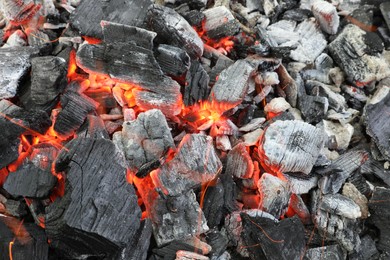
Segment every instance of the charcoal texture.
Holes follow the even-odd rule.
[[[185,51],[180,48],[169,45],[161,44],[157,49],[157,53],[156,58],[161,68],[166,74],[174,76],[179,76],[186,72],[190,67],[190,59],[188,55]]]
[[[183,101],[186,106],[193,105],[208,98],[210,91],[209,83],[210,79],[208,73],[204,69],[201,64],[197,61],[192,61],[190,68],[186,75],[186,83],[184,88],[184,92]]]
[[[77,138],[68,143],[66,149],[62,150],[57,159],[55,167],[57,172],[65,171],[66,175],[65,192],[64,196],[57,199],[46,208],[45,222],[47,235],[52,242],[51,246],[59,251],[62,255],[72,258],[77,258],[83,255],[98,257],[104,255],[111,258],[115,257],[127,243],[130,243],[135,236],[140,225],[141,211],[137,203],[137,197],[133,187],[126,180],[126,170],[123,166],[124,159],[111,141],[103,139]]]

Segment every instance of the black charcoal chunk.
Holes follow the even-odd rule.
[[[100,257],[104,255],[108,258],[112,259],[129,243],[135,238],[140,225],[141,211],[137,203],[137,198],[133,186],[126,182],[126,170],[124,166],[124,159],[112,141],[104,139],[76,138],[72,140],[60,153],[56,161],[55,168],[56,172],[66,171],[65,194],[57,199],[46,208],[45,222],[47,235],[51,241],[51,246],[63,255],[69,258],[78,258],[88,256]]]
[[[119,0],[112,0],[108,1],[102,0],[83,0],[71,15],[70,21],[71,25],[83,35],[89,36],[101,39],[103,35],[102,33],[100,24],[102,20],[134,26],[143,27],[144,22],[146,15],[148,6],[152,3],[148,0],[129,0],[125,1]]]
[[[229,9],[224,6],[219,6],[208,9],[203,12],[205,16],[205,22],[202,28],[206,31],[207,36],[213,39],[218,39],[229,36],[232,36],[238,33],[240,28],[240,25],[229,10]]]
[[[390,202],[389,204],[390,196],[390,189],[380,187],[376,187],[372,196],[369,202],[369,210],[371,214],[370,218],[379,230],[379,240],[377,245],[378,249],[387,252],[387,254],[390,254]]]
[[[359,249],[355,252],[349,255],[349,259],[352,260],[367,260],[376,259],[379,257],[379,253],[376,247],[375,241],[368,235],[366,235],[361,238],[361,244]]]
[[[78,138],[79,137],[87,137],[97,139],[101,138],[108,139],[110,138],[105,126],[104,122],[101,117],[92,115],[88,115],[87,118],[84,123],[79,129],[77,133]]]
[[[235,62],[225,56],[220,56],[217,61],[215,65],[212,69],[209,75],[210,75],[210,84],[213,85],[215,84],[219,77],[219,75],[222,71],[226,69],[234,63]]]
[[[207,100],[210,92],[209,82],[210,80],[209,76],[202,66],[199,62],[194,60],[191,64],[190,70],[186,73],[186,83],[184,88],[184,92],[183,101],[186,106],[193,105],[200,101]]]
[[[148,11],[147,17],[149,25],[153,31],[154,31],[158,34],[157,38],[164,42],[169,43],[169,44],[180,48],[184,48],[191,58],[196,58],[202,56],[204,47],[203,42],[195,31],[185,19],[172,9],[167,7],[156,5],[152,5]]]
[[[388,28],[390,29],[390,2],[384,2],[380,4],[380,8],[383,18],[384,18]]]
[[[156,59],[164,73],[174,76],[179,76],[185,73],[190,67],[190,59],[187,53],[183,49],[169,45],[161,44],[157,49]]]
[[[36,57],[31,60],[32,67],[31,78],[31,98],[36,104],[40,105],[44,105],[49,103],[57,98],[63,91],[66,86],[67,82],[66,76],[67,72],[67,66],[66,61],[62,58],[51,56],[46,56],[42,57]]]
[[[150,219],[147,218],[142,221],[140,226],[138,230],[131,243],[128,244],[121,254],[119,258],[116,259],[121,260],[126,260],[130,259],[139,260],[146,260],[148,255],[148,251],[151,239],[152,231],[152,223]]]
[[[211,250],[210,255],[211,259],[219,259],[218,257],[222,255],[225,251],[228,245],[228,239],[226,234],[222,232],[216,230],[212,230],[206,233],[206,240],[208,244],[212,247],[212,252]]]
[[[249,252],[249,255],[252,260],[259,259],[258,256],[264,254],[268,260],[290,259],[295,260],[300,259],[305,249],[305,245],[306,243],[304,233],[304,226],[298,217],[287,218],[279,222],[276,222],[268,218],[260,217],[252,217],[242,212],[241,216],[243,223],[243,230],[241,234]]]
[[[380,162],[374,159],[373,159],[371,155],[368,160],[362,165],[360,170],[362,174],[370,175],[372,174],[383,181],[383,182],[389,186],[390,186],[390,171],[389,169],[385,169],[384,166],[383,162]]]
[[[345,251],[341,246],[337,245],[331,245],[329,246],[328,246],[313,248],[308,249],[303,259],[306,260],[324,259],[341,260],[346,260],[347,255]]]
[[[219,225],[224,216],[223,213],[224,205],[225,191],[224,186],[220,178],[215,181],[215,185],[212,185],[207,188],[204,199],[203,211],[209,227],[213,228]]]

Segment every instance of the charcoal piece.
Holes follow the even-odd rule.
[[[345,98],[341,95],[337,93],[332,90],[333,86],[332,85],[328,85],[317,81],[311,80],[307,80],[305,83],[305,87],[309,94],[315,95],[319,95],[327,98],[329,103],[329,108],[334,110],[338,112],[342,112],[345,108]]]
[[[308,208],[303,200],[301,196],[298,195],[293,193],[291,196],[289,204],[289,208],[293,210],[294,214],[298,216],[302,222],[303,224],[307,225],[312,223],[311,218],[311,213],[310,213]]]
[[[156,5],[152,5],[149,9],[147,15],[148,22],[150,27],[158,34],[157,38],[169,44],[180,48],[184,48],[191,58],[196,58],[202,56],[204,47],[203,42],[200,38],[196,32],[188,23],[185,19],[172,9],[167,7]]]
[[[152,234],[152,223],[150,219],[147,218],[142,221],[140,226],[135,236],[131,243],[130,242],[122,252],[120,257],[116,259],[121,260],[135,259],[140,260],[146,260],[148,255],[148,251],[150,243],[150,239]]]
[[[236,106],[241,103],[248,89],[249,80],[253,73],[254,69],[252,65],[247,61],[243,60],[238,60],[232,65],[227,68],[220,73],[217,81],[213,87],[210,94],[209,99],[213,104],[217,108],[222,109],[225,111]]]
[[[52,44],[48,35],[42,31],[38,29],[33,29],[27,28],[29,29],[26,29],[28,44],[30,46],[36,46],[40,48],[41,48],[42,51],[46,49],[50,49]]]
[[[139,27],[143,27],[143,26],[147,11],[147,7],[151,4],[151,1],[145,0],[132,0],[128,1],[114,0],[109,1],[97,0],[99,1],[91,0],[86,0],[81,2],[81,3],[71,15],[70,20],[72,27],[79,31],[81,35],[89,36],[101,39],[103,36],[100,25],[101,20]]]
[[[44,105],[56,99],[60,93],[62,93],[67,83],[66,75],[67,73],[67,65],[65,60],[61,58],[52,56],[45,56],[43,57],[36,57],[31,60],[32,69],[31,76],[31,98],[36,104],[40,105]]]
[[[318,178],[317,175],[311,174],[307,175],[302,175],[296,176],[299,174],[287,173],[283,175],[288,181],[290,188],[291,192],[295,194],[305,194],[315,187],[317,187],[318,182]]]
[[[215,65],[212,69],[209,75],[210,75],[210,84],[212,85],[216,84],[215,83],[218,79],[219,74],[224,70],[226,69],[234,63],[235,62],[225,56],[220,56],[217,61]]]
[[[390,111],[390,93],[387,93],[385,96],[379,97],[379,90],[377,94],[380,99],[377,99],[374,103],[374,101],[369,102],[366,106],[364,112],[364,121],[366,125],[366,130],[368,135],[372,137],[379,150],[384,157],[388,160],[390,160],[390,141],[388,137],[390,134],[390,122],[387,116]]]
[[[313,248],[308,249],[303,259],[306,260],[324,259],[341,260],[346,260],[347,255],[345,251],[341,246],[337,245],[331,245],[329,246],[328,246]]]
[[[1,257],[0,259],[5,260],[12,258],[16,260],[22,259],[41,260],[45,260],[49,259],[49,245],[47,242],[47,237],[44,230],[33,223],[24,223],[15,218],[2,215],[0,217],[0,247]]]
[[[104,139],[76,138],[71,141],[61,151],[55,163],[56,172],[64,171],[66,175],[65,190],[64,196],[58,198],[46,208],[45,222],[47,235],[51,241],[51,246],[64,256],[70,258],[76,258],[88,256],[100,256],[104,255],[112,260],[125,245],[133,240],[140,225],[141,211],[137,203],[137,198],[133,186],[126,182],[126,170],[124,166],[124,159],[112,141]]]
[[[387,29],[388,27],[390,30],[390,3],[388,2],[384,2],[380,4],[380,8],[383,18],[384,18],[387,25]]]
[[[190,251],[186,251],[180,250],[176,252],[176,260],[209,260],[209,258],[200,254],[195,253]]]
[[[3,214],[7,214],[5,215],[16,217],[20,219],[25,217],[28,213],[27,211],[27,207],[24,199],[20,200],[7,199],[3,196],[0,193],[0,213]]]
[[[65,136],[69,136],[73,134],[75,130],[76,130],[82,125],[88,114],[95,110],[97,107],[96,102],[95,102],[84,94],[71,90],[67,90],[61,97],[61,103],[62,109],[59,113],[55,122],[54,126],[54,130],[61,135]]]
[[[176,259],[176,252],[180,250],[190,251],[194,252],[201,253],[201,250],[188,244],[183,241],[177,240],[176,240],[163,247],[153,249],[153,253],[159,256],[163,257],[163,259]]]
[[[10,48],[4,48],[0,49],[0,99],[8,98],[12,98],[16,95],[19,83],[26,74],[31,66],[30,59],[33,55],[34,49],[30,47],[14,47]]]
[[[290,52],[290,56],[293,60],[305,63],[312,62],[320,55],[327,46],[327,42],[324,36],[319,29],[317,24],[311,19],[307,19],[301,23],[296,27],[295,32],[300,36],[298,47]]]
[[[345,183],[342,190],[342,194],[347,197],[353,200],[360,208],[361,214],[361,218],[364,219],[368,218],[369,214],[367,202],[368,204],[368,202],[367,198],[351,183],[347,182],[348,183]]]
[[[370,156],[368,160],[361,166],[360,170],[362,174],[366,174],[368,175],[372,174],[383,181],[383,182],[389,186],[390,186],[390,170],[384,168],[384,167],[383,163],[379,162],[380,161],[375,160]],[[353,176],[356,175],[355,173]]]
[[[258,256],[264,254],[268,260],[285,259],[292,259],[299,260],[304,252],[306,243],[304,235],[304,227],[301,221],[296,217],[285,219],[279,222],[276,222],[267,218],[261,217],[252,217],[244,213],[241,214],[243,225],[243,231],[241,234],[244,240],[251,259],[259,259]],[[252,246],[254,245],[260,245],[258,246]]]
[[[300,94],[299,96],[298,94],[298,108],[299,108],[301,112],[303,117],[307,123],[314,123],[314,124],[318,123],[326,117],[328,111],[329,105],[328,99],[325,97],[317,96],[313,96],[304,94]]]
[[[297,105],[297,99],[299,91],[300,82],[296,82],[290,75],[284,66],[282,64],[276,68],[276,72],[278,73],[278,77],[280,80],[279,86],[283,89],[286,94],[286,99],[292,107],[296,107]]]
[[[10,21],[14,24],[17,25],[24,24],[31,20],[34,16],[39,10],[41,6],[40,4],[36,4],[33,0],[22,0],[18,1],[12,0],[5,0],[0,3],[0,9],[4,15],[5,18]]]
[[[325,1],[315,1],[312,5],[312,11],[314,16],[318,21],[320,25],[322,30],[329,34],[335,34],[337,33],[340,21],[337,11],[335,6]]]
[[[318,191],[313,192],[312,201],[313,205],[312,209],[313,215],[313,221],[318,228],[320,233],[330,239],[335,240],[346,250],[350,252],[359,248],[360,244],[360,238],[358,232],[358,224],[357,220],[361,215],[359,206],[352,200],[340,194],[331,194],[323,195]]]
[[[366,179],[363,176],[361,172],[363,167],[366,163],[360,167],[360,171],[356,171],[346,180],[351,183],[356,187],[358,191],[367,197],[368,197],[371,195],[372,191],[369,184],[368,184]]]
[[[324,134],[322,130],[306,123],[300,121],[292,120],[282,121],[278,120],[277,122],[271,123],[264,133],[261,143],[261,149],[259,149],[260,158],[265,158],[262,162],[265,167],[283,172],[301,172],[306,175],[309,174],[322,148],[324,141]]]
[[[282,17],[283,20],[291,20],[299,22],[301,22],[308,18],[311,14],[310,10],[309,10],[297,8],[295,9],[286,10],[283,14]]]
[[[354,132],[354,127],[350,124],[345,124],[347,123],[342,124],[337,122],[325,120],[323,120],[322,123],[325,132],[329,138],[334,138],[335,140],[334,148],[329,149],[345,150],[347,149],[349,145]]]
[[[343,154],[331,163],[332,164],[319,171],[317,170],[316,172],[321,174],[324,176],[319,180],[318,185],[324,194],[334,194],[338,192],[344,183],[351,174],[357,169],[368,159],[368,153],[362,150],[355,150]]]
[[[186,52],[180,48],[164,44],[160,44],[158,48],[157,47],[157,52],[156,59],[160,66],[163,72],[169,75],[175,76],[179,76],[184,74],[190,67],[190,59]]]
[[[114,138],[116,145],[122,148],[129,168],[134,172],[135,172],[147,163],[153,162],[161,158],[166,153],[169,148],[174,148],[174,143],[166,119],[160,110],[154,109],[140,114],[136,120],[124,122],[123,125],[122,131],[115,133]]]
[[[216,259],[224,253],[227,247],[228,243],[228,239],[225,233],[221,232],[217,230],[212,230],[206,233],[206,240],[208,244],[212,247],[212,252],[211,250],[210,255],[211,259]]]
[[[205,19],[205,16],[201,11],[197,10],[189,10],[189,11],[181,15],[188,21],[188,22],[191,26],[195,26],[196,27],[201,26],[202,21]]]
[[[357,252],[353,252],[353,253],[349,255],[349,259],[354,260],[363,260],[378,259],[379,257],[379,253],[376,247],[375,241],[368,235],[366,235],[361,238],[361,245]]]
[[[224,198],[225,192],[223,184],[219,177],[215,182],[215,184],[208,187],[205,193],[204,200],[203,208],[203,212],[208,224],[209,228],[213,228],[218,226],[223,218]]]
[[[156,36],[156,33],[147,30],[139,27],[106,21],[102,21],[101,24],[105,43],[127,42],[131,42],[141,47],[148,49],[153,49],[153,41]]]
[[[340,66],[347,76],[348,80],[360,86],[368,84],[369,82],[381,80],[389,75],[389,68],[382,58],[369,55],[366,50],[368,48],[365,42],[365,38],[366,32],[355,25],[350,24],[345,26],[342,32],[338,35],[336,39],[330,43],[328,47],[331,54],[336,63]]]
[[[8,139],[8,137],[4,138],[5,137],[1,136],[0,143],[0,150],[2,151],[0,154],[0,169],[4,168],[5,167],[17,159],[19,155],[19,151],[20,139],[19,137],[11,135],[13,139]]]
[[[90,73],[94,73],[103,74],[115,80],[133,85],[133,92],[137,105],[146,110],[157,108],[161,110],[167,115],[175,115],[179,113],[181,109],[181,102],[180,85],[169,77],[165,76],[154,57],[153,51],[133,43],[128,43],[116,42],[118,43],[99,44],[91,45],[89,44],[81,45],[77,53],[76,61],[79,67]]]
[[[371,214],[370,218],[374,224],[379,230],[379,240],[377,244],[377,249],[384,251],[388,254],[390,253],[390,204],[388,203],[390,196],[390,189],[380,187],[376,187],[370,200],[369,201],[369,210]]]
[[[38,167],[31,163],[27,163],[19,167],[18,170],[9,174],[2,187],[10,194],[14,197],[19,197],[42,198],[47,197],[56,184],[57,179],[50,171],[44,170]]]
[[[199,102],[208,98],[210,92],[209,81],[210,80],[208,75],[201,64],[197,61],[192,61],[191,66],[189,70],[186,75],[186,84],[185,82],[183,101],[186,106],[193,105]]]
[[[205,21],[203,25],[203,29],[204,29],[208,37],[216,40],[224,37],[236,35],[239,32],[240,26],[232,14],[229,9],[224,6],[219,6],[208,9],[203,12],[205,16]]]
[[[103,121],[100,117],[92,115],[88,115],[84,124],[84,125],[81,126],[77,132],[77,136],[80,137],[87,137],[96,139],[101,138],[108,139],[110,138]]]
[[[291,194],[287,181],[281,179],[268,173],[264,173],[259,180],[257,184],[258,189],[260,196],[260,206],[259,204],[260,209],[264,211],[269,213],[278,219],[286,212],[289,202]]]
[[[254,168],[253,162],[248,151],[247,151],[246,147],[244,143],[239,143],[229,152],[227,156],[226,163],[225,173],[242,179],[247,179],[251,178],[253,174]]]
[[[156,174],[155,183],[171,196],[176,196],[200,184],[204,184],[209,181],[213,180],[222,168],[222,164],[215,151],[212,138],[208,136],[200,134],[187,134],[181,141],[178,147],[178,151],[173,159],[162,166]]]

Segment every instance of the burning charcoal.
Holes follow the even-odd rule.
[[[19,218],[24,218],[27,214],[27,209],[26,204],[24,200],[14,200],[5,198],[4,196],[0,194],[0,213]]]
[[[132,43],[115,42],[117,43],[87,44],[80,46],[77,53],[77,64],[84,70],[91,73],[103,74],[113,79],[121,82],[130,84],[133,88],[132,93],[135,98],[137,105],[146,110],[154,108],[158,108],[168,115],[175,115],[179,113],[181,109],[181,104],[180,85],[169,77],[165,76],[154,57],[152,50]],[[138,44],[142,45],[146,42],[143,40]]]
[[[318,21],[320,25],[322,30],[329,34],[336,34],[338,30],[339,24],[339,17],[335,6],[325,1],[315,1],[312,5],[312,11],[314,15],[314,16]]]
[[[53,188],[56,183],[57,179],[50,171],[43,170],[31,163],[27,163],[19,167],[17,171],[10,173],[4,183],[3,188],[14,197],[21,197],[40,198],[47,197],[49,193]]]
[[[186,75],[186,81],[184,89],[184,95],[183,99],[186,106],[193,105],[199,102],[208,98],[210,92],[209,81],[209,77],[207,73],[198,61],[192,61],[190,69]]]
[[[215,178],[222,168],[222,164],[215,151],[212,138],[208,136],[200,134],[187,134],[183,138],[178,147],[178,151],[173,159],[162,166],[156,174],[154,181],[156,183],[160,183],[157,186],[162,188],[165,192],[171,196],[175,196],[200,184],[203,184]]]
[[[2,259],[40,259],[45,260],[49,259],[49,246],[47,242],[47,238],[44,230],[33,223],[24,223],[15,218],[2,215],[0,215],[0,250],[2,253]]]
[[[30,57],[37,55],[33,48],[27,47],[15,47],[13,48],[1,48],[0,51],[0,99],[8,98],[12,98],[16,95],[19,84],[19,82],[27,72],[31,65],[30,62]]]
[[[354,132],[354,127],[350,124],[346,124],[344,125],[336,122],[325,120],[322,121],[324,128],[325,132],[329,138],[335,138],[336,142],[336,147],[334,147],[338,150],[343,150],[347,149],[351,140],[352,136]]]
[[[219,39],[228,36],[232,36],[238,33],[240,28],[239,24],[231,13],[226,7],[222,6],[212,8],[208,9],[203,12],[205,16],[205,22],[203,28],[206,32],[207,36],[213,39]]]
[[[58,198],[46,208],[45,222],[47,235],[51,241],[51,246],[63,255],[69,258],[78,258],[82,256],[99,256],[104,255],[109,258],[114,257],[126,244],[130,243],[135,236],[140,225],[141,211],[137,203],[137,197],[132,186],[127,183],[125,176],[124,159],[111,141],[103,139],[77,138],[68,143],[58,156],[55,166],[56,172],[65,171],[66,175],[65,189],[63,197]]]
[[[298,90],[299,86],[295,80],[290,76],[286,69],[283,65],[280,65],[276,70],[277,73],[280,80],[280,82],[279,86],[285,91],[286,95],[286,99],[292,107],[296,107],[297,103]]]
[[[67,84],[66,77],[67,70],[66,72],[67,65],[65,60],[61,58],[52,56],[47,56],[43,57],[36,57],[31,60],[32,67],[31,84],[31,98],[36,104],[40,105],[44,105],[56,99],[59,94],[62,93]]]
[[[205,194],[204,201],[203,211],[206,219],[207,219],[207,223],[210,228],[213,228],[219,225],[224,216],[223,217],[224,199],[224,186],[220,178],[219,177],[216,181],[215,180],[216,184],[208,187]]]
[[[278,219],[284,214],[287,209],[291,194],[289,187],[287,182],[279,178],[265,172],[261,177],[257,184],[261,200],[260,205],[260,209],[264,211],[269,213],[274,216]]]
[[[122,251],[121,256],[119,259],[123,260],[134,259],[141,260],[145,260],[147,259],[148,251],[150,243],[150,239],[152,234],[152,223],[150,219],[147,218],[142,221],[140,226],[135,236],[135,240],[134,238],[131,243],[127,245],[125,249]]]
[[[362,219],[366,219],[369,215],[368,208],[368,204],[367,206],[368,201],[366,197],[362,194],[359,191],[352,183],[345,183],[342,190],[342,194],[347,197],[351,199],[360,207],[361,213],[362,214],[361,217]]]
[[[390,206],[389,202],[390,194],[390,189],[380,187],[376,187],[371,198],[369,202],[369,209],[371,214],[370,218],[375,225],[379,230],[379,240],[377,245],[378,249],[387,252],[387,255],[390,251]]]
[[[164,116],[160,110],[155,109],[139,114],[137,120],[124,122],[122,131],[115,133],[114,138],[116,145],[122,148],[128,163],[128,167],[135,172],[145,164],[159,160],[166,152],[170,148],[174,148],[174,143],[168,125]]]
[[[241,103],[248,89],[248,83],[251,76],[254,71],[253,66],[248,62],[244,60],[238,60],[232,65],[226,69],[222,71],[218,78],[218,79],[211,91],[209,98],[213,105],[222,109],[225,111],[236,106]]]
[[[205,256],[192,252],[179,250],[179,251],[176,252],[176,260],[209,260],[209,258]]]
[[[147,17],[149,24],[153,31],[157,32],[158,36],[164,41],[172,45],[180,48],[184,48],[190,56],[192,58],[200,57],[203,53],[203,42],[198,35],[194,29],[189,25],[187,21],[174,10],[164,6],[152,5],[148,11]]]
[[[259,141],[261,137],[262,136],[264,131],[260,128],[248,133],[247,133],[242,136],[243,144],[244,142],[245,146],[252,146],[256,145]]]
[[[5,0],[0,3],[0,9],[4,15],[6,19],[10,20],[13,24],[18,25],[28,23],[28,21],[32,19],[39,10],[41,6],[40,4],[35,4],[33,0]]]
[[[354,150],[341,155],[340,157],[333,161],[331,165],[322,170],[323,172],[316,171],[325,176],[320,179],[318,184],[321,190],[325,194],[334,194],[338,192],[348,177],[357,169],[367,160],[368,156],[366,152],[361,150]]]
[[[225,56],[220,56],[217,61],[215,65],[212,69],[210,73],[210,82],[213,86],[218,79],[218,76],[222,71],[226,69],[234,63],[235,62]]]
[[[390,133],[390,122],[388,119],[388,113],[390,113],[390,87],[383,87],[376,92],[374,96],[369,103],[365,106],[364,116],[365,122],[367,129],[367,134],[371,136],[383,156],[388,160],[390,160],[390,141],[389,137]]]
[[[175,240],[166,246],[159,248],[153,249],[153,253],[159,256],[163,257],[163,259],[175,259],[176,256],[176,252],[181,251],[188,251],[198,253],[202,253],[201,249],[198,248],[188,244],[185,242],[181,240]]]
[[[336,239],[340,245],[349,252],[359,248],[360,244],[360,239],[357,230],[357,223],[356,219],[361,217],[361,212],[359,206],[352,200],[340,194],[334,194],[322,195],[318,192],[314,194],[313,202],[314,201],[312,212],[316,212],[313,218],[313,222],[317,225],[319,231],[331,239]]]
[[[349,80],[359,86],[365,85],[373,81],[382,79],[389,76],[389,67],[383,59],[379,57],[367,54],[368,47],[365,42],[365,38],[367,37],[367,33],[354,25],[350,24],[345,26],[343,30],[334,41],[329,44],[328,48],[333,58],[346,74]]]
[[[318,178],[316,175],[310,174],[306,176],[307,175],[301,175],[297,176],[297,174],[293,174],[289,173],[291,174],[284,174],[284,176],[288,181],[291,192],[295,194],[304,194],[308,193],[311,189],[317,186],[318,182]]]
[[[304,225],[305,224],[311,224],[311,214],[305,203],[302,198],[302,197],[296,194],[292,194],[290,199],[289,206],[294,212],[294,214],[298,216]]]
[[[298,47],[294,50],[291,51],[290,56],[292,59],[303,63],[312,62],[321,54],[327,45],[327,43],[324,36],[318,28],[314,21],[309,18],[301,23],[296,27],[295,32],[300,36]]]
[[[344,249],[338,245],[332,245],[328,246],[313,248],[308,249],[303,259],[306,260],[324,259],[345,260],[347,256],[347,255]]]
[[[277,97],[279,98],[274,98],[264,107],[264,111],[267,113],[276,114],[283,112],[291,108],[291,105],[282,97]]]
[[[158,46],[157,52],[156,59],[164,73],[174,76],[179,76],[184,74],[190,67],[190,59],[187,53],[183,50],[177,47],[172,46],[163,44]]]
[[[227,158],[225,174],[229,174],[238,178],[245,179],[251,178],[253,174],[254,169],[253,162],[248,151],[247,150],[245,144],[241,143],[239,143],[228,153]]]
[[[69,136],[73,134],[83,123],[89,113],[93,111],[97,108],[97,103],[85,95],[81,93],[72,90],[68,90],[61,97],[61,101],[62,109],[58,115],[54,125],[54,130],[61,135],[65,136]]]
[[[15,47],[19,47],[26,46],[27,44],[26,37],[24,33],[20,30],[16,30],[15,32],[11,34],[7,40],[6,44],[2,47],[4,48]]]
[[[263,162],[267,168],[276,169],[282,172],[301,172],[305,174],[309,174],[318,156],[323,145],[324,139],[323,131],[313,126],[303,122],[290,120],[286,121],[282,121],[278,120],[270,125],[264,132],[260,154],[261,158],[265,158]]]
[[[212,250],[210,254],[211,259],[216,259],[224,253],[227,247],[228,241],[226,234],[217,230],[212,230],[208,232],[207,231],[206,237],[207,243],[211,246]]]
[[[272,260],[283,259],[290,259],[299,260],[305,249],[304,227],[301,221],[296,217],[285,219],[279,222],[263,217],[253,217],[243,213],[241,215],[243,223],[243,231],[241,234],[249,252],[249,256],[252,260],[259,259],[258,256],[263,255],[268,259]],[[253,245],[260,245],[258,246],[251,246]]]
[[[96,139],[100,138],[109,139],[109,135],[106,129],[103,121],[100,117],[92,115],[88,115],[86,120],[83,126],[81,126],[77,133],[78,138],[79,137],[87,137]]]
[[[221,136],[217,136],[216,139],[216,148],[223,151],[228,151],[232,149],[231,143],[229,137],[227,135],[223,135]]]
[[[44,50],[44,49],[48,48],[47,49],[51,48],[51,44],[49,36],[45,33],[40,30],[36,29],[26,29],[28,44],[30,46],[36,46]]]
[[[147,12],[147,8],[151,3],[151,1],[145,0],[133,0],[127,1],[115,0],[108,2],[102,1],[86,0],[81,2],[81,3],[71,15],[70,24],[83,35],[89,36],[101,39],[103,35],[100,27],[100,23],[102,20],[134,26],[142,27]]]

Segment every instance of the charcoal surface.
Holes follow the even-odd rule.
[[[42,169],[36,166],[32,163],[27,163],[19,167],[17,171],[10,173],[7,178],[2,187],[10,194],[14,197],[19,197],[40,198],[47,197],[57,181],[57,179],[50,171]]]
[[[3,260],[9,260],[9,251],[10,243],[13,242],[12,247],[12,253],[13,259],[24,259],[41,260],[45,260],[49,259],[49,246],[47,242],[47,237],[44,230],[33,223],[23,223],[19,220],[15,218],[3,215],[0,215],[0,252],[2,252],[0,259]],[[16,240],[15,238],[15,231],[21,226],[19,234]]]
[[[121,254],[121,256],[117,259],[120,260],[125,260],[132,259],[143,260],[147,259],[151,236],[152,236],[152,223],[150,219],[147,218],[142,221],[140,226],[135,236],[131,243],[128,244]]]
[[[166,119],[160,110],[155,109],[139,114],[137,119],[133,121],[126,121],[123,125],[122,131],[116,133],[115,141],[118,146],[122,148],[130,169],[135,172],[147,163],[153,162],[161,158],[166,153],[169,148],[174,148],[173,139],[168,126]]]
[[[274,167],[282,172],[301,172],[305,174],[309,174],[322,148],[324,140],[324,134],[322,130],[306,123],[295,120],[289,120],[285,121],[277,121],[271,124],[264,133],[262,144],[262,148],[260,154],[266,158],[264,162],[266,166],[271,168]]]
[[[162,166],[157,173],[156,176],[159,186],[163,187],[166,193],[172,196],[177,196],[197,186],[197,185],[204,184],[209,181],[213,180],[222,168],[222,164],[215,151],[212,138],[208,136],[200,134],[187,134],[183,138],[178,147],[178,151],[173,159]]]
[[[205,16],[205,21],[202,28],[206,31],[207,36],[213,39],[219,39],[224,37],[231,36],[235,35],[240,30],[239,24],[232,14],[229,9],[224,6],[219,6],[208,9],[203,12]]]
[[[31,59],[32,70],[31,75],[31,98],[35,103],[40,105],[44,105],[52,101],[57,98],[60,93],[62,93],[67,83],[66,78],[67,66],[66,61],[62,58],[51,56],[45,56],[43,57],[38,57]]]
[[[79,34],[102,39],[102,32],[100,23],[102,20],[129,25],[142,27],[146,16],[147,9],[151,2],[147,0],[132,0],[128,1],[114,0],[107,1],[103,0],[84,0],[80,4],[72,14],[70,21],[71,25],[81,33]]]
[[[247,179],[251,178],[253,174],[254,168],[253,162],[248,151],[247,152],[246,147],[244,143],[239,143],[228,153],[225,170],[225,174],[229,174],[238,178]]]
[[[379,240],[377,246],[379,250],[383,250],[389,254],[390,252],[390,205],[388,202],[390,195],[390,190],[382,187],[376,187],[371,198],[369,201],[369,208],[371,215],[371,219],[375,225],[379,230]]]
[[[179,76],[186,72],[190,67],[191,62],[189,57],[187,53],[183,49],[173,46],[164,44],[160,44],[157,49],[157,53],[156,58],[161,68],[166,74],[174,76]]]
[[[141,211],[137,203],[137,197],[133,187],[126,180],[126,168],[124,168],[124,159],[112,141],[103,139],[77,138],[68,143],[66,149],[62,150],[56,161],[55,168],[57,172],[65,171],[66,175],[65,192],[64,196],[57,199],[46,208],[45,222],[47,235],[52,242],[51,246],[63,255],[69,258],[77,258],[83,255],[98,257],[103,254],[114,258],[124,246],[134,238],[140,225]]]
[[[147,14],[147,18],[150,28],[158,34],[158,38],[162,41],[171,45],[179,47],[185,49],[190,57],[194,58],[202,56],[204,47],[203,42],[200,38],[196,32],[186,20],[179,14],[174,10],[170,8],[162,6],[156,5],[152,5],[149,9]]]
[[[203,100],[207,100],[210,92],[209,82],[210,80],[208,73],[204,69],[202,65],[197,61],[193,60],[189,69],[186,75],[186,84],[185,82],[183,101],[186,106],[193,105]]]
[[[271,260],[275,259],[300,259],[301,255],[303,254],[306,243],[304,235],[304,227],[301,221],[296,217],[285,219],[277,223],[269,218],[259,217],[252,217],[245,214],[241,214],[243,225],[243,231],[241,234],[247,246],[250,258],[254,260],[260,255],[264,254],[266,258]],[[260,246],[252,247],[256,244],[260,244]]]
[[[305,255],[304,260],[312,260],[321,258],[325,259],[344,260],[346,259],[347,255],[344,249],[338,245],[332,245],[328,246],[313,248],[308,249]]]

